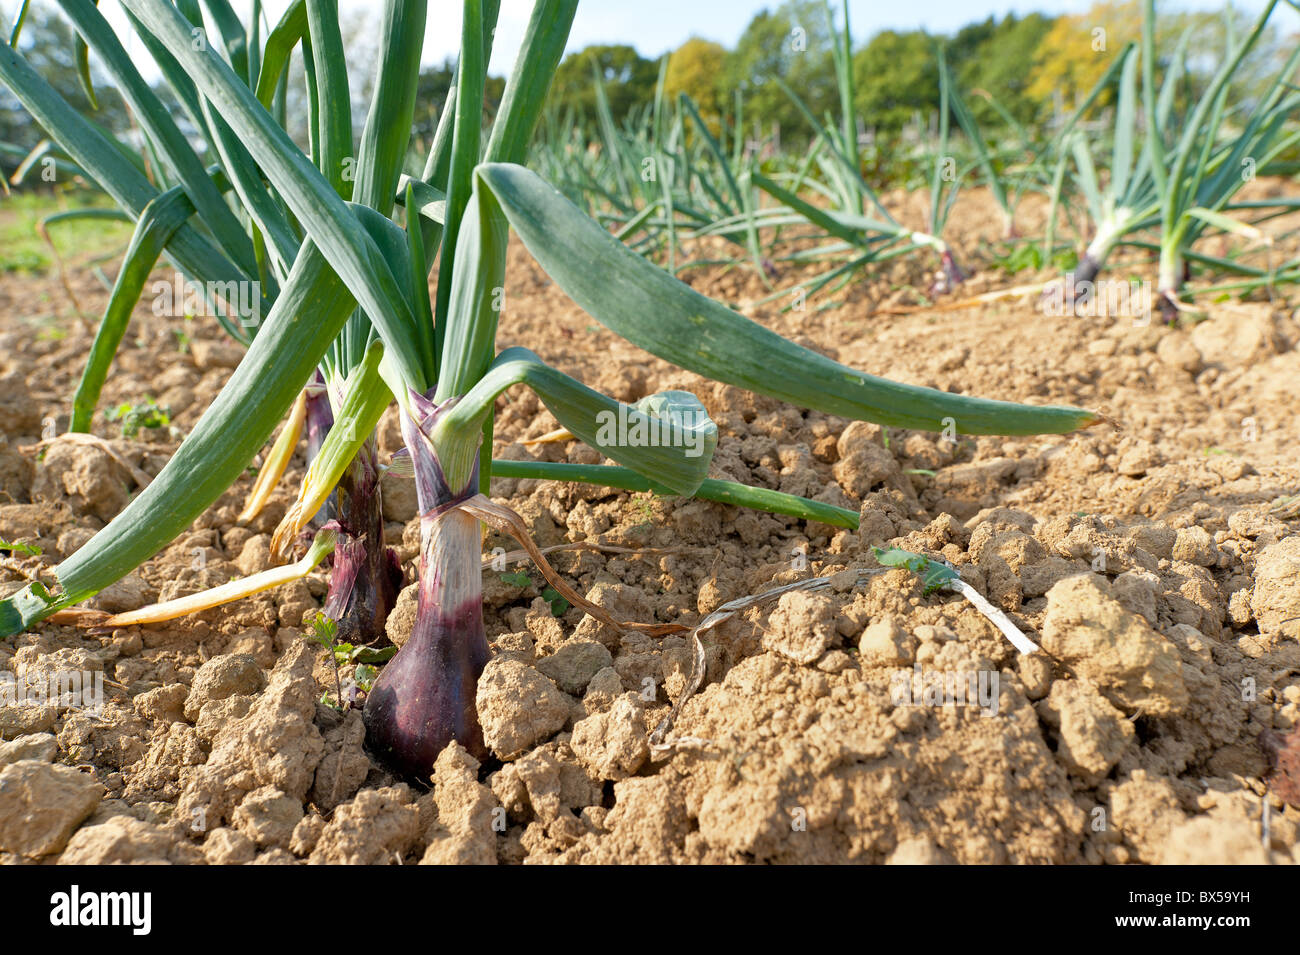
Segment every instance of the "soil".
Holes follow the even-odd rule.
[[[1032,297],[902,314],[934,267],[913,261],[787,312],[749,268],[686,270],[694,287],[838,361],[894,379],[996,398],[1099,408],[1111,422],[1071,436],[947,439],[810,413],[672,368],[596,326],[515,245],[498,344],[527,346],[563,370],[625,401],[673,387],[697,393],[720,428],[713,474],[859,510],[857,532],[698,501],[520,480],[494,480],[492,495],[521,513],[541,546],[587,541],[607,547],[552,552],[558,571],[617,619],[692,625],[727,601],[816,575],[830,586],[765,602],[704,635],[706,677],[659,748],[649,735],[685,691],[693,653],[688,638],[618,634],[572,608],[555,617],[533,567],[529,585],[485,569],[485,620],[494,655],[478,686],[478,706],[492,758],[481,764],[455,745],[442,752],[430,787],[397,780],[366,752],[359,711],[332,708],[337,676],[326,651],[302,636],[325,595],[324,575],[172,623],[103,634],[48,622],[0,643],[0,669],[17,674],[102,670],[106,701],[98,716],[67,707],[0,705],[0,862],[441,863],[445,862],[1288,863],[1300,860],[1300,522],[1274,503],[1299,491],[1300,316],[1281,300],[1205,304],[1206,320],[1181,326],[1044,315]],[[164,463],[241,357],[213,323],[137,313],[101,400],[101,409],[152,398],[170,410],[171,425],[127,437],[100,414],[94,428],[112,449],[39,439],[61,433],[94,326],[73,316],[56,276],[0,277],[0,538],[41,548],[0,557],[0,592],[11,593],[89,540]],[[254,479],[250,472],[161,554],[89,603],[113,612],[197,591],[268,566],[268,540],[304,473],[301,451],[267,509],[246,526],[235,520]],[[910,571],[878,569],[871,547],[892,545],[943,557],[1044,650],[1022,656],[960,595],[926,592]],[[516,387],[498,404],[496,456],[594,463],[595,453],[570,441],[523,445],[558,426],[530,392]],[[419,534],[412,488],[384,477],[386,532],[412,581]],[[966,195],[951,219],[967,265],[980,266],[999,218],[986,196]],[[67,277],[82,307],[94,315],[108,297],[97,280],[73,264]],[[956,298],[1029,281],[984,267]],[[945,702],[930,692],[934,674],[978,686],[978,694]],[[410,630],[410,590],[388,623],[397,642]],[[401,441],[392,409],[380,426],[384,459]],[[1151,263],[1132,258],[1121,270],[1153,279]],[[688,246],[684,254],[713,259],[718,249]],[[516,544],[489,534],[484,551]]]

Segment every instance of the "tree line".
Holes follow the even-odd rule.
[[[987,17],[947,35],[918,30],[878,32],[853,51],[854,113],[866,128],[889,135],[917,119],[929,121],[941,107],[937,49],[942,44],[951,71],[980,124],[1017,123],[1032,128],[1084,96],[1128,41],[1137,37],[1141,21],[1140,0],[1101,0],[1084,14]],[[661,56],[646,56],[629,44],[596,44],[566,55],[554,76],[548,107],[574,122],[595,121],[597,75],[616,123],[654,100],[662,72],[666,95],[689,95],[712,124],[733,120],[739,108],[746,129],[779,130],[783,142],[798,143],[812,134],[806,118],[781,87],[782,82],[798,93],[816,118],[839,110],[839,94],[831,52],[838,24],[823,0],[791,0],[754,14],[733,49],[697,36]],[[121,98],[111,87],[97,88],[98,108],[93,110],[79,82],[70,27],[50,9],[32,6],[19,50],[60,94],[109,131],[130,142],[132,124]],[[1162,16],[1160,47],[1170,51],[1185,30],[1195,31],[1192,47],[1209,62],[1221,58],[1230,33],[1223,26],[1223,13],[1183,13]],[[454,60],[424,67],[417,96],[415,148],[429,144],[456,70]],[[32,147],[42,136],[12,97],[0,90],[0,161]],[[354,119],[365,116],[374,50],[366,46],[367,28],[360,21],[347,28],[349,71],[356,80]],[[1242,68],[1263,77],[1293,37],[1279,37],[1274,29]],[[504,88],[503,78],[490,78],[484,106],[490,113]],[[300,67],[287,88],[291,99],[303,97]],[[290,102],[287,114],[305,124],[307,110]],[[1188,77],[1187,99],[1195,97],[1195,75]],[[289,131],[305,142],[306,128],[296,131]],[[365,11],[352,11],[353,19],[365,20]]]
[[[896,132],[918,117],[928,120],[940,110],[938,48],[942,45],[951,72],[981,124],[1018,123],[1030,128],[1075,105],[1092,89],[1128,41],[1139,38],[1142,19],[1140,0],[1100,0],[1085,12],[1073,15],[1037,13],[986,17],[947,35],[914,29],[878,31],[853,52],[854,111],[866,127],[882,133]],[[595,104],[595,76],[598,72],[616,122],[637,105],[652,102],[662,66],[667,95],[688,94],[707,118],[732,118],[738,95],[745,123],[779,124],[783,139],[800,140],[812,134],[805,117],[775,80],[779,79],[800,95],[815,116],[838,111],[839,93],[831,51],[840,23],[831,21],[824,0],[792,0],[755,14],[732,49],[696,36],[661,57],[644,57],[631,45],[595,45],[567,55],[557,71],[551,94],[552,107],[591,117]],[[1222,61],[1232,33],[1224,28],[1225,15],[1244,28],[1251,14],[1225,6],[1225,11],[1162,13],[1158,46],[1169,55],[1184,32],[1193,31],[1191,46],[1207,64]],[[1242,67],[1261,79],[1296,40],[1271,30]],[[1197,73],[1193,70],[1183,99],[1195,98]]]

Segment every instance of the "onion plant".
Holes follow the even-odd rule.
[[[236,32],[223,1],[122,0],[133,25],[210,140],[230,193],[209,173],[191,168],[180,186],[196,211],[172,230],[165,251],[194,275],[274,276],[274,299],[242,362],[163,470],[108,526],[54,569],[54,580],[33,583],[0,604],[0,633],[15,633],[96,593],[159,551],[233,483],[320,370],[334,418],[276,539],[287,546],[349,472],[367,481],[377,473],[371,435],[381,413],[396,398],[405,446],[401,464],[414,478],[420,513],[419,597],[412,635],[379,675],[364,704],[369,744],[401,772],[427,777],[436,754],[452,739],[482,753],[474,686],[488,655],[482,615],[479,517],[501,511],[482,496],[493,473],[632,486],[798,512],[799,499],[707,479],[718,432],[695,395],[668,391],[628,406],[592,390],[518,347],[496,352],[508,239],[512,230],[550,278],[590,316],[629,342],[683,369],[825,413],[905,428],[984,434],[1064,433],[1096,422],[1096,415],[1073,407],[1016,405],[890,382],[852,369],[799,346],[703,296],[628,248],[534,172],[520,166],[575,12],[576,0],[538,0],[491,132],[482,130],[484,80],[498,8],[494,0],[464,0],[457,83],[422,171],[404,176],[426,13],[424,0],[386,0],[375,90],[350,182],[337,175],[347,147],[341,83],[323,50],[338,49],[337,10],[331,0],[296,2],[258,50],[251,31]],[[0,77],[44,127],[137,219],[161,196],[103,135],[69,109],[8,45],[0,44]],[[492,461],[493,412],[498,396],[518,383],[532,388],[563,427],[617,466],[563,470],[541,463]],[[275,113],[274,95],[291,50],[301,45],[317,95],[310,156],[291,141]],[[335,547],[329,606],[366,574],[340,574],[343,533],[326,526],[292,573],[303,572]],[[60,0],[91,47],[109,44],[90,0]],[[254,223],[222,237],[199,205],[211,199]],[[198,42],[202,12],[225,27],[222,43]]]
[[[1166,317],[1175,316],[1183,279],[1186,253],[1207,227],[1239,231],[1224,211],[1241,187],[1253,177],[1251,170],[1268,165],[1277,155],[1300,141],[1300,131],[1286,132],[1285,125],[1300,105],[1300,95],[1291,79],[1300,58],[1300,47],[1296,47],[1247,117],[1233,117],[1240,126],[1226,143],[1220,144],[1221,134],[1231,114],[1228,105],[1230,82],[1239,65],[1261,36],[1278,0],[1271,0],[1261,11],[1248,35],[1238,45],[1214,76],[1171,149],[1163,142],[1164,130],[1156,124],[1148,124],[1147,137],[1160,191],[1161,245],[1157,290]],[[1152,107],[1151,95],[1154,54],[1154,0],[1147,0],[1143,32],[1144,55],[1143,86],[1148,111]]]
[[[758,221],[761,226],[801,220],[843,243],[817,252],[823,254],[847,252],[850,259],[812,282],[804,291],[813,294],[834,280],[848,276],[865,266],[926,249],[939,257],[940,273],[933,292],[947,291],[964,280],[965,274],[941,233],[957,193],[958,176],[955,162],[948,156],[950,111],[959,101],[945,67],[942,72],[939,150],[932,159],[930,231],[913,231],[896,220],[864,178],[857,137],[854,104],[855,95],[848,5],[843,3],[841,29],[835,30],[829,2],[824,9],[836,42],[831,48],[839,97],[839,120],[818,121],[796,91],[776,79],[816,133],[806,163],[795,173],[771,177],[755,171],[751,181],[780,205]],[[819,194],[825,205],[817,205],[799,194],[804,187]],[[991,168],[992,162],[986,151],[980,154],[977,164]],[[815,166],[820,176],[808,175]]]
[[[1115,128],[1107,183],[1101,185],[1087,140],[1080,134],[1073,134],[1067,142],[1076,164],[1075,183],[1085,200],[1095,230],[1075,271],[1076,282],[1093,282],[1116,246],[1128,235],[1155,224],[1159,200],[1153,154],[1148,148],[1134,154],[1135,126],[1137,119],[1137,69],[1139,56],[1136,44],[1128,44],[1116,59],[1120,69],[1118,98],[1115,113]],[[1178,84],[1179,72],[1177,65],[1167,73],[1156,112],[1148,113],[1149,121],[1157,126],[1166,125]],[[1174,64],[1182,64],[1185,50],[1181,47]]]
[[[265,184],[250,154],[208,102],[191,87],[180,63],[147,34],[143,34],[191,123],[202,132],[204,150],[220,161],[206,170],[194,146],[137,71],[117,37],[91,2],[68,2],[62,6],[77,32],[80,50],[93,48],[139,120],[153,181],[163,190],[144,206],[98,330],[73,404],[70,431],[88,431],[97,399],[132,312],[160,256],[173,245],[174,233],[193,218],[227,251],[237,250],[239,279],[213,278],[197,269],[209,264],[176,260],[187,289],[194,289],[233,339],[247,345],[289,271],[304,236],[291,222],[273,185]],[[339,104],[332,110],[314,109],[315,162],[340,196],[352,196],[354,185],[346,171],[354,153],[347,78],[334,2],[299,2],[291,6],[262,51],[257,48],[259,9],[255,6],[247,32],[223,3],[209,6],[237,78],[283,121],[287,49],[310,30],[317,40],[304,58],[317,107],[326,97]],[[330,514],[339,522],[330,603],[349,641],[370,642],[384,635],[383,621],[394,602],[402,578],[394,557],[382,545],[382,518],[375,442],[370,440],[345,474],[338,490],[339,506]],[[374,332],[364,314],[356,312],[320,363],[317,390],[337,405]],[[250,520],[263,505],[288,460],[302,420],[292,416],[240,518]],[[203,29],[202,7],[182,4],[181,10],[194,31]],[[303,394],[298,403],[318,419],[326,408]],[[359,170],[360,189],[369,187],[368,167]],[[380,209],[383,201],[357,196]],[[225,197],[233,193],[240,201],[235,207]],[[363,152],[361,162],[369,162],[373,153]]]
[[[1175,318],[1189,259],[1207,259],[1194,253],[1192,246],[1208,227],[1238,233],[1244,227],[1229,213],[1258,207],[1257,203],[1233,203],[1234,197],[1253,174],[1300,140],[1300,132],[1286,128],[1300,102],[1290,78],[1300,60],[1300,48],[1295,49],[1246,114],[1228,107],[1231,84],[1239,65],[1260,39],[1278,0],[1265,3],[1247,35],[1231,45],[1229,55],[1212,75],[1184,119],[1175,104],[1186,84],[1190,31],[1183,34],[1158,85],[1154,0],[1145,0],[1141,43],[1128,45],[1117,59],[1118,91],[1108,177],[1103,185],[1087,142],[1076,132],[1067,141],[1076,163],[1075,179],[1095,226],[1075,274],[1075,282],[1094,280],[1117,245],[1141,243],[1138,233],[1158,229],[1159,267],[1156,290],[1164,317]],[[1268,206],[1293,207],[1294,201],[1276,200]],[[1231,263],[1214,260],[1217,265],[1231,267]]]
[[[663,61],[653,101],[633,107],[620,125],[614,121],[600,72],[594,74],[597,137],[589,140],[585,119],[567,109],[562,128],[553,110],[544,118],[544,131],[532,154],[540,172],[636,250],[646,254],[663,253],[668,271],[678,272],[677,255],[681,236],[720,235],[744,251],[764,278],[770,270],[758,248],[757,191],[747,184],[750,163],[743,134],[743,102],[737,92],[735,109],[716,136],[701,116],[695,102],[683,92],[672,102],[664,93],[667,60]],[[690,267],[717,263],[692,259]]]

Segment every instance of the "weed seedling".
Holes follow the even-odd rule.
[[[170,408],[158,405],[151,397],[138,404],[124,403],[106,412],[105,416],[109,421],[120,423],[123,436],[129,439],[135,437],[142,428],[153,429],[164,429],[170,425]]]

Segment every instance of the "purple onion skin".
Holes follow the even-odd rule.
[[[1081,259],[1074,270],[1075,284],[1086,282],[1091,283],[1095,281],[1101,269],[1101,262],[1090,254],[1086,254]]]
[[[476,710],[477,682],[490,656],[482,616],[481,538],[478,520],[454,505],[474,494],[478,487],[478,467],[459,493],[451,491],[423,430],[431,428],[438,411],[422,396],[413,396],[430,409],[418,424],[403,414],[403,434],[412,457],[421,516],[421,551],[416,619],[411,634],[393,659],[384,667],[367,696],[364,713],[368,744],[374,753],[406,777],[428,782],[437,756],[451,741],[457,741],[480,761],[488,756]]]
[[[476,713],[475,698],[478,678],[487,662],[488,648],[483,626],[481,596],[448,611],[421,612],[409,640],[383,670],[366,699],[364,714],[369,746],[385,763],[404,776],[429,781],[437,755],[454,739],[481,761],[488,756]]]
[[[950,288],[954,288],[965,281],[968,277],[957,262],[951,251],[946,250],[941,257],[946,280],[949,284]]]
[[[1172,326],[1177,324],[1179,317],[1179,310],[1177,306],[1168,295],[1161,293],[1157,299],[1157,304],[1164,324]]]
[[[1085,253],[1071,273],[1067,273],[1065,288],[1067,295],[1071,287],[1069,276],[1073,276],[1073,287],[1077,291],[1080,286],[1093,284],[1102,268],[1101,262],[1090,254]],[[1075,313],[1079,302],[1074,298],[1069,298],[1064,303],[1071,313]],[[1042,299],[1046,300],[1050,294],[1050,290],[1045,290]]]
[[[488,756],[474,704],[478,681],[489,655],[482,614],[481,572],[477,555],[479,537],[478,522],[463,512],[453,511],[422,522],[421,574],[415,624],[407,641],[382,671],[366,699],[364,713],[368,743],[377,755],[403,775],[428,781],[438,753],[453,740],[459,742],[480,761]],[[473,542],[472,565],[464,567],[465,548],[450,539],[456,537]]]
[[[336,490],[340,541],[335,551],[326,612],[338,622],[338,640],[359,645],[387,642],[385,625],[403,583],[403,574],[396,554],[384,545],[382,503],[374,445],[368,442],[344,473]]]
[[[1179,287],[1168,291],[1161,291],[1157,298],[1157,302],[1164,324],[1172,326],[1177,325],[1180,313],[1177,305],[1174,300]],[[1181,271],[1181,284],[1185,284],[1191,280],[1191,273],[1190,262],[1183,261]]]
[[[950,250],[945,250],[940,254],[942,277],[935,282],[931,289],[931,294],[935,296],[949,294],[955,291],[957,286],[964,282],[968,277],[957,262]]]
[[[317,370],[313,379],[309,385],[306,406],[305,428],[307,440],[307,458],[309,464],[317,456],[334,421],[325,382],[321,372]]]
[[[306,459],[309,466],[315,460],[334,421],[331,407],[322,374],[318,369],[312,382],[309,387],[306,408],[305,430],[307,440]],[[313,522],[318,526],[322,526],[335,518],[337,507],[337,492],[330,495],[326,502],[313,517]]]

